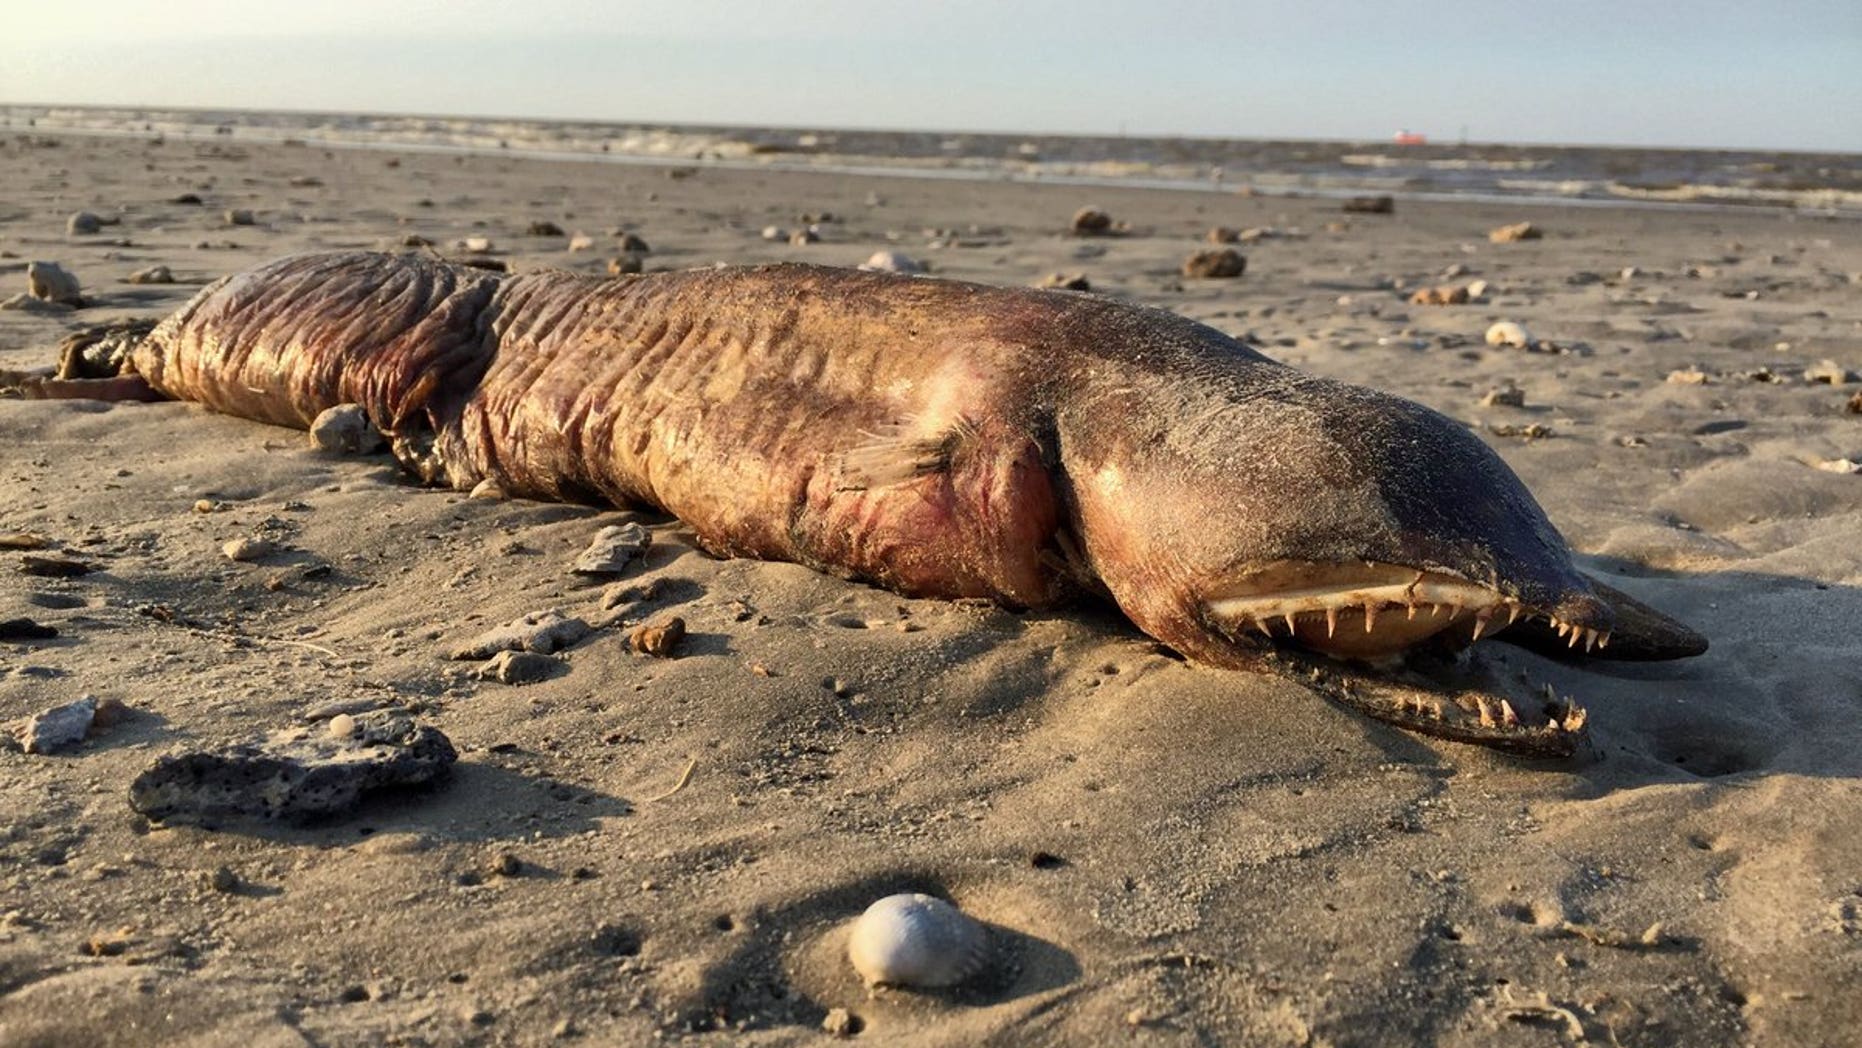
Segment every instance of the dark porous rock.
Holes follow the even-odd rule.
[[[1353,197],[1343,203],[1342,210],[1349,213],[1382,214],[1392,214],[1394,210],[1394,198],[1388,195]]]
[[[102,220],[96,214],[86,211],[80,211],[70,215],[67,221],[67,235],[86,235],[98,233],[103,224]]]
[[[534,221],[528,226],[527,234],[531,236],[556,237],[561,237],[566,235],[563,229],[555,223],[548,221]]]
[[[631,563],[643,555],[651,542],[651,535],[641,524],[629,522],[621,525],[603,527],[597,532],[588,548],[578,556],[572,567],[573,573],[586,575],[614,575],[622,573]]]
[[[54,638],[59,634],[55,627],[39,623],[29,618],[16,618],[0,621],[0,641],[40,640]]]
[[[343,718],[342,731],[323,725],[275,731],[261,740],[214,751],[196,751],[161,757],[132,781],[128,794],[132,808],[153,819],[182,821],[220,816],[251,816],[274,820],[295,820],[335,815],[355,806],[365,793],[385,788],[425,784],[443,775],[458,758],[453,746],[443,733],[386,711]]]
[[[1181,267],[1182,276],[1194,278],[1233,278],[1241,276],[1245,271],[1246,259],[1241,253],[1231,248],[1198,251],[1186,258]]]
[[[224,212],[224,219],[226,224],[234,226],[250,226],[256,224],[256,217],[253,211],[246,209],[229,209]]]
[[[204,203],[201,197],[195,193],[190,192],[180,194],[170,200],[171,203],[179,205],[200,206]]]
[[[643,261],[639,255],[625,255],[610,258],[607,263],[607,270],[610,276],[617,276],[629,274],[637,274],[643,272]]]
[[[618,250],[624,253],[636,255],[645,255],[651,253],[650,247],[644,239],[632,232],[621,232],[618,237]]]

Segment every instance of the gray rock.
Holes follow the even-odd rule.
[[[555,676],[567,666],[564,661],[553,656],[524,651],[502,651],[476,670],[475,676],[480,679],[518,686],[539,682]]]
[[[311,445],[319,450],[339,454],[367,454],[378,450],[384,443],[382,435],[373,425],[362,407],[355,404],[340,404],[327,409],[320,413],[310,426],[308,438]]]
[[[355,731],[339,738],[321,726],[280,730],[256,741],[219,750],[186,752],[159,758],[132,782],[129,793],[131,807],[150,818],[172,820],[241,815],[287,820],[333,815],[353,807],[365,793],[383,788],[424,784],[442,776],[458,758],[453,745],[438,729],[417,725],[405,717],[382,712],[355,716]]]
[[[33,261],[28,263],[27,271],[29,292],[32,297],[46,301],[64,303],[75,307],[82,305],[81,287],[77,278],[55,262]]]
[[[96,214],[86,211],[79,211],[69,216],[67,223],[67,234],[72,235],[87,235],[99,232],[103,224],[100,218]]]
[[[75,702],[53,708],[15,723],[14,728],[15,738],[26,753],[50,753],[76,745],[84,740],[89,732],[97,711],[97,699],[88,695]]]
[[[581,618],[566,618],[554,609],[527,614],[481,634],[451,652],[451,658],[462,660],[483,660],[503,651],[524,651],[548,654],[569,647],[588,635],[592,628]]]
[[[633,521],[622,525],[602,527],[597,533],[588,548],[577,558],[572,567],[574,573],[587,575],[612,575],[622,573],[630,563],[642,556],[651,543],[651,534],[641,525]]]
[[[155,265],[132,272],[128,278],[129,283],[135,285],[172,284],[175,280],[171,270],[165,265]]]
[[[224,214],[225,221],[228,225],[239,226],[248,226],[256,224],[255,214],[249,209],[227,209]]]

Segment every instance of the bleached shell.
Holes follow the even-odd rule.
[[[933,988],[957,985],[982,970],[989,956],[988,930],[948,902],[925,894],[907,893],[885,897],[870,905],[854,924],[848,942],[848,956],[854,968],[869,985]]]
[[[1502,321],[1492,325],[1485,334],[1485,341],[1488,345],[1521,348],[1529,347],[1533,341],[1532,336],[1522,325],[1509,321]]]

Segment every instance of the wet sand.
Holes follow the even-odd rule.
[[[1077,271],[1099,292],[1176,311],[1255,341],[1276,359],[1420,400],[1480,430],[1525,480],[1589,568],[1710,636],[1708,656],[1669,665],[1575,665],[1488,643],[1489,658],[1590,708],[1593,750],[1573,763],[1537,763],[1410,735],[1329,705],[1293,681],[1190,667],[1102,608],[1042,614],[910,599],[786,565],[708,559],[676,520],[609,509],[481,500],[415,486],[386,457],[334,458],[307,451],[302,435],[176,405],[0,401],[0,531],[37,531],[101,570],[64,581],[17,574],[21,553],[0,550],[0,620],[26,616],[61,631],[52,641],[0,643],[0,721],[92,694],[128,704],[131,715],[66,755],[0,753],[0,1043],[26,1044],[818,1042],[831,1009],[846,1009],[865,1040],[891,1044],[1046,1043],[1837,1045],[1862,1027],[1862,635],[1862,477],[1819,466],[1862,458],[1862,416],[1844,409],[1862,385],[1806,381],[1823,360],[1862,370],[1862,231],[1855,222],[1748,209],[1722,214],[1399,201],[1394,215],[1347,215],[1331,200],[714,170],[214,143],[13,135],[0,144],[0,299],[24,290],[27,260],[61,261],[95,301],[73,314],[0,311],[0,369],[46,365],[66,332],[107,319],[168,313],[208,280],[292,251],[486,239],[509,265],[603,272],[624,229],[648,242],[647,269],[790,260],[851,265],[893,248],[956,278],[1018,285]],[[126,784],[160,753],[241,740],[350,699],[403,708],[451,737],[461,758],[446,786],[371,800],[350,817],[309,827],[163,827],[130,811]],[[904,888],[941,893],[992,925],[996,961],[971,985],[941,993],[867,992],[844,959],[846,923],[875,897]],[[599,618],[605,589],[568,571],[597,528],[629,518],[651,525],[651,553],[621,584],[658,588],[566,654],[567,673],[523,688],[479,680],[446,652],[485,628],[542,608]],[[1176,269],[1214,224],[1255,231],[1240,280],[1184,280]],[[652,660],[627,649],[625,623],[671,613],[693,630],[680,658]],[[1131,224],[1120,238],[1064,235],[1086,203]],[[1409,305],[1417,287],[1488,281],[1469,305]],[[1528,327],[1541,351],[1486,346],[1482,334],[1500,319]],[[263,561],[231,563],[221,546],[257,534],[283,546]],[[1525,220],[1544,229],[1540,240],[1490,244],[1487,230]],[[813,245],[763,238],[825,214]],[[121,218],[92,235],[67,235],[68,214]],[[175,285],[123,283],[155,263],[171,267]],[[1524,406],[1481,403],[1511,381]]]

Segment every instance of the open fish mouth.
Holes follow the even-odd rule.
[[[1611,620],[1599,602],[1562,600],[1555,608],[1538,606],[1492,587],[1443,571],[1376,562],[1330,563],[1280,561],[1226,579],[1204,597],[1208,618],[1232,637],[1255,633],[1336,657],[1377,661],[1393,657],[1434,638],[1458,648],[1526,619],[1542,621],[1573,649],[1592,651],[1609,645]]]

